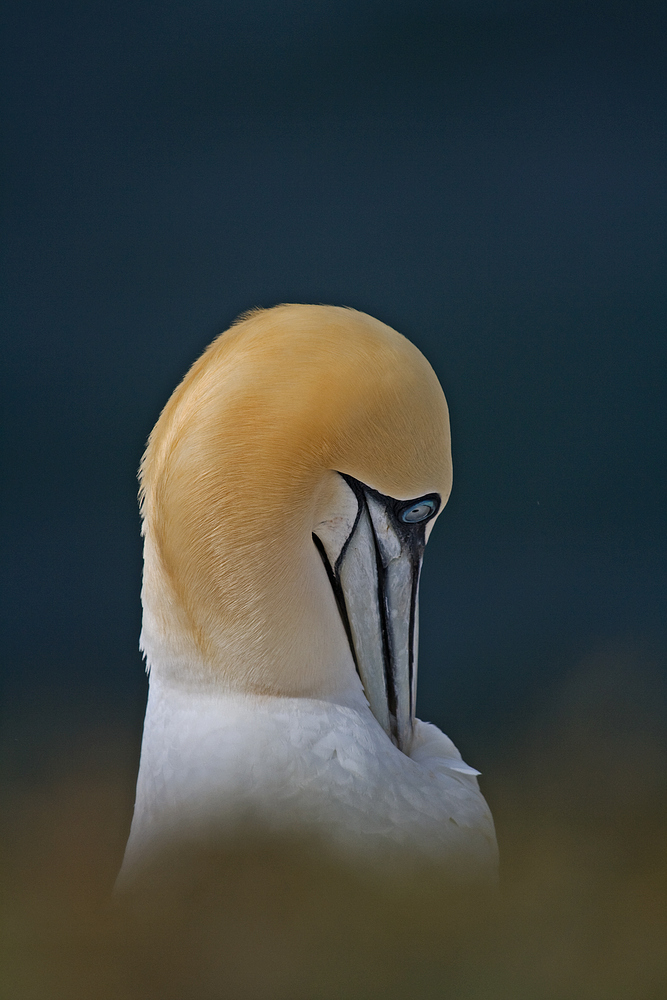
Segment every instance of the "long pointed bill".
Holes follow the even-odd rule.
[[[415,715],[418,631],[418,588],[425,537],[425,523],[406,523],[405,511],[416,510],[419,503],[430,504],[433,512],[437,512],[440,497],[405,503],[380,494],[349,476],[343,477],[357,497],[358,511],[354,525],[333,567],[328,563],[329,576],[336,595],[354,659],[372,712],[398,748],[408,754],[412,739]]]

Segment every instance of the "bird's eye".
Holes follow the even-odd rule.
[[[425,520],[433,514],[436,508],[435,501],[430,499],[421,500],[406,509],[401,513],[401,518],[404,522],[411,523],[417,523]]]

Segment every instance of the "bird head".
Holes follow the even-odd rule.
[[[374,716],[397,746],[408,751],[414,717],[419,575],[423,550],[433,523],[449,497],[452,479],[449,422],[445,396],[431,367],[413,343],[379,321],[352,309],[324,306],[284,305],[247,314],[209,346],[171,397],[152,432],[141,467],[141,499],[145,545],[143,646],[151,668],[182,682],[219,684],[230,690],[295,697],[333,697],[359,678]]]

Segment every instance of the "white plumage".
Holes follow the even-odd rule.
[[[476,771],[465,764],[453,743],[435,726],[418,721],[409,757],[394,746],[374,718],[361,692],[346,704],[310,699],[220,694],[178,690],[154,681],[150,689],[135,813],[124,869],[127,878],[153,850],[175,838],[228,833],[251,827],[283,833],[296,832],[325,838],[341,855],[377,861],[406,851],[415,859],[450,862],[454,871],[464,875],[493,875],[496,862],[495,836],[491,815],[477,787]]]

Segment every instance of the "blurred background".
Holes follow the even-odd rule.
[[[528,830],[568,816],[626,836],[620,816],[648,817],[665,792],[666,583],[665,464],[667,7],[657,2],[534,0],[297,0],[9,2],[2,11],[4,99],[3,350],[4,672],[2,682],[2,783],[24,818],[9,833],[18,843],[28,829],[53,869],[52,829],[70,845],[95,815],[87,850],[114,870],[131,815],[146,688],[139,651],[141,550],[135,476],[147,436],[174,387],[210,340],[245,309],[287,301],[344,304],[371,313],[411,338],[429,358],[444,387],[451,409],[455,481],[452,497],[429,544],[422,583],[419,714],[441,726],[482,773],[506,858],[519,857]]]

